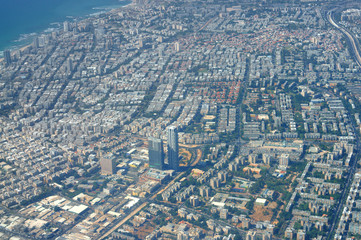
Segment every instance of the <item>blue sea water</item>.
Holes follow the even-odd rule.
[[[0,51],[21,44],[21,42],[16,41],[24,34],[38,33],[52,27],[51,23],[58,22],[62,22],[66,20],[70,17],[81,17],[101,11],[101,9],[106,9],[120,7],[129,4],[130,0],[121,1],[117,0],[0,0]]]

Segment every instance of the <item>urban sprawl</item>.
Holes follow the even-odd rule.
[[[361,1],[312,0],[134,0],[132,4],[109,12],[64,22],[59,30],[38,35],[30,45],[16,50],[5,50],[0,63],[0,239],[23,240],[45,239],[68,240],[137,239],[218,240],[243,239],[252,240],[291,239],[300,240],[361,239],[361,141],[361,70],[360,43]]]

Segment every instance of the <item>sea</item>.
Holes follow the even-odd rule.
[[[122,7],[131,3],[131,0],[0,0],[0,58],[4,49],[13,49],[30,43],[35,36],[43,32],[50,32],[58,28],[61,28],[64,21],[68,21],[111,10],[112,9]]]

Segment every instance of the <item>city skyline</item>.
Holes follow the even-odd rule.
[[[361,153],[361,79],[360,45],[361,1],[317,0],[273,1],[251,0],[136,0],[129,5],[82,18],[64,18],[51,30],[34,35],[27,46],[5,51],[0,64],[0,239],[39,240],[109,239],[152,240],[173,239],[204,240],[274,239],[347,240],[361,238]],[[98,0],[90,0],[83,4],[99,4]]]

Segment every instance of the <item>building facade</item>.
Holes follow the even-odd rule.
[[[176,171],[178,170],[179,163],[179,159],[178,140],[178,133],[177,128],[172,126],[168,128],[168,133],[167,131],[168,137],[168,162],[169,168]]]
[[[164,159],[163,140],[151,137],[148,139],[148,143],[149,161],[149,167],[161,170],[163,170],[164,166]]]
[[[101,174],[104,175],[111,175],[115,173],[115,157],[111,154],[109,154],[101,158],[100,162],[101,170]]]

